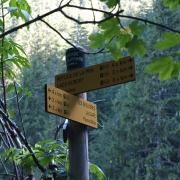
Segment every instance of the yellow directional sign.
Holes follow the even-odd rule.
[[[55,114],[66,118],[92,127],[97,128],[97,114],[96,105],[79,97],[75,96],[53,86],[49,86],[48,84],[45,89],[45,98],[46,102],[45,104],[45,108],[47,112]]]
[[[135,67],[134,60],[130,57],[126,57],[116,61],[104,62],[104,63],[84,68],[82,68],[69,72],[55,76],[55,85],[56,87],[64,90],[72,94],[76,94],[106,87],[122,83],[124,83],[135,80]]]

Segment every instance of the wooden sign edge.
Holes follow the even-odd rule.
[[[129,59],[133,60],[134,65],[135,65],[134,60],[134,58],[130,56],[126,56],[126,57],[121,58],[118,60],[117,61],[113,60],[107,61],[100,63],[89,66],[84,67],[72,70],[68,72],[63,72],[65,73],[55,75],[55,80],[56,78],[56,77],[70,73],[72,73],[83,69],[87,69],[88,68],[97,66],[105,63],[116,62],[126,59],[128,60]]]
[[[123,84],[134,81],[136,80],[136,76],[135,71],[136,68],[134,58],[133,58],[129,56],[122,58],[117,61],[121,61],[119,60],[126,58],[132,59],[133,63],[133,67],[134,67],[133,69],[134,77],[133,79],[125,82],[120,83],[116,83],[112,85],[109,85],[105,87],[101,87],[85,91],[80,91],[77,93],[71,93],[74,95],[80,94],[81,93],[88,92],[96,90],[105,88],[118,85]],[[67,73],[63,73],[61,74],[55,75],[55,87],[58,88],[60,87],[57,87],[57,80],[56,80],[58,76],[67,74],[70,72],[65,72]],[[87,68],[99,65],[102,63],[98,64],[86,67]],[[74,72],[85,68],[80,68],[72,71],[71,72],[75,71]],[[106,63],[114,61],[113,60],[105,62]],[[70,93],[67,91],[66,91],[66,92]]]
[[[47,110],[47,84],[44,85],[45,95],[44,97],[45,101],[45,112],[49,113]],[[52,112],[52,114],[53,114],[53,113]]]
[[[72,95],[78,95],[78,94],[92,91],[106,88],[113,86],[120,85],[121,84],[125,84],[129,82],[135,81],[137,79],[135,78],[133,79],[125,82],[119,83],[118,83],[104,87],[100,87],[98,88],[92,89],[85,91],[80,91],[77,93],[72,93]],[[65,91],[69,93],[71,92]],[[56,88],[58,88],[57,85]]]
[[[86,126],[97,129],[98,127],[98,120],[97,122],[97,126],[93,126],[81,123],[77,121],[70,119],[66,118],[68,117],[61,116],[52,112],[50,112],[46,109],[48,109],[47,106],[47,97],[46,99],[47,95],[47,89],[48,85],[46,83],[44,87],[45,91],[45,112],[58,116],[59,116],[72,121],[80,124]],[[63,90],[59,88],[55,87],[56,88],[61,90],[70,94],[69,92]],[[97,106],[95,103],[96,107],[96,112],[97,110]],[[96,120],[97,118],[97,111],[96,113]],[[80,98],[84,100],[86,99]],[[76,96],[72,94],[71,94],[71,95]],[[51,84],[50,86],[52,86]]]

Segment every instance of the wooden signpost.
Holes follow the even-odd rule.
[[[135,69],[134,60],[130,57],[127,57],[123,58],[118,61],[112,61],[103,63],[88,67],[82,68],[58,75],[55,76],[55,85],[56,87],[64,90],[72,94],[77,94],[88,91],[102,88],[122,83],[124,83],[135,80]]]
[[[74,120],[69,122],[68,134],[69,144],[70,177],[71,179],[76,180],[89,180],[88,155],[88,135],[87,126],[90,126],[97,129],[97,116],[96,105],[77,96],[71,94],[81,95],[82,97],[86,97],[86,93],[82,93],[89,91],[106,87],[135,80],[135,66],[134,61],[131,57],[127,57],[123,58],[118,61],[112,61],[103,63],[88,67],[84,67],[85,65],[85,57],[82,49],[75,48],[71,48],[66,51],[66,57],[67,73],[61,74],[55,76],[55,86],[46,86],[45,91],[45,97],[46,101],[45,106],[47,112],[55,114],[64,117],[68,119]]]
[[[80,123],[90,126],[94,128],[97,128],[97,116],[96,105],[79,97],[72,95],[60,89],[56,88],[53,86],[47,86],[46,84],[45,88],[46,108],[45,108],[47,112],[55,114]]]

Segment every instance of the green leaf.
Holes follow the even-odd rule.
[[[6,158],[10,156],[11,154],[15,152],[16,148],[14,147],[12,147],[10,148],[0,155],[2,157],[6,157]]]
[[[159,79],[162,80],[167,80],[171,79],[173,70],[174,70],[174,64],[172,63],[170,64],[168,65],[170,66],[166,66],[160,71],[159,75]]]
[[[0,18],[0,30],[2,33],[3,29],[3,22]]]
[[[179,70],[178,77],[179,82],[180,80],[180,72]]]
[[[114,48],[113,46],[109,46],[109,48],[108,48],[114,59],[115,60],[117,60],[122,57],[122,53],[120,49]]]
[[[178,61],[174,62],[174,69],[172,73],[172,77],[175,76],[179,77],[178,78],[179,81],[180,79],[180,62],[176,62]]]
[[[129,26],[131,30],[131,31],[133,34],[139,36],[137,35],[141,35],[142,31],[145,27],[145,26],[141,24],[142,25],[138,25],[138,21],[133,21]]]
[[[14,116],[14,111],[10,110],[9,109],[9,114],[12,119]]]
[[[166,49],[174,47],[178,45],[180,45],[180,35],[176,33],[167,32],[163,34],[162,39],[158,42],[156,43],[155,48],[162,50],[166,50]]]
[[[146,70],[148,73],[153,74],[158,73],[159,75],[159,79],[162,80],[167,80],[171,79],[172,75],[173,77],[173,72],[175,68],[175,62],[171,56],[164,56],[166,57],[162,57],[154,59],[152,63],[148,65]]]
[[[89,163],[89,168],[91,173],[97,176],[98,180],[102,180],[106,179],[106,177],[102,170],[96,165],[92,163]]]
[[[110,19],[100,23],[98,26],[102,29],[106,31],[109,30],[109,31],[113,31],[113,29],[115,29],[119,31],[119,20],[116,18],[112,18]]]
[[[45,156],[38,159],[40,161],[41,165],[46,166],[52,161],[53,157],[51,156],[47,156],[45,157]]]
[[[32,92],[29,90],[28,90],[25,92],[26,96],[31,97],[32,96]]]
[[[14,89],[14,85],[15,84],[11,83],[7,86],[6,90],[8,93],[12,91]]]
[[[9,0],[3,0],[2,2],[4,3],[8,1]]]
[[[117,60],[122,57],[122,54],[121,49],[116,45],[118,45],[115,37],[113,42],[112,40],[109,44],[108,44],[106,48],[109,50],[112,55],[115,61],[116,60]]]
[[[90,47],[93,48],[103,48],[105,46],[105,42],[103,34],[99,33],[95,33],[97,34],[91,34],[89,37],[90,43]]]
[[[13,41],[11,38],[6,38],[4,39],[3,56],[3,61],[7,61],[6,63],[8,64],[7,73],[10,79],[12,78],[14,79],[17,73],[22,71],[25,66],[26,68],[30,67],[30,65],[28,60],[26,56],[26,54],[21,46]],[[17,71],[12,71],[14,64],[17,68]]]
[[[14,80],[16,79],[16,74],[15,73],[11,68],[7,67],[6,71],[6,75],[9,79]]]
[[[44,145],[49,144],[53,144],[57,142],[54,140],[42,140],[44,141],[40,141],[36,144],[41,146]]]
[[[128,33],[121,32],[117,35],[116,40],[116,44],[117,48],[121,49],[119,48],[125,48],[126,44],[132,39],[132,36]]]
[[[21,18],[25,21],[28,21],[31,13],[31,9],[29,5],[26,0],[10,0],[9,4],[9,8],[13,9],[10,11],[11,16],[15,16],[17,18]],[[18,9],[14,9],[15,7]]]
[[[180,54],[180,49],[175,53]]]
[[[109,8],[111,8],[115,6],[119,3],[119,0],[100,0],[101,2],[105,2]]]
[[[131,56],[139,55],[140,56],[144,56],[146,53],[145,42],[141,39],[137,39],[137,36],[136,36],[126,44],[126,48],[127,47],[129,52]]]
[[[170,9],[174,9],[178,7],[179,4],[180,6],[180,0],[163,0],[163,2],[164,6],[170,8]]]
[[[171,64],[173,61],[172,57],[170,56],[167,57],[166,55],[165,57],[157,58],[153,59],[153,62],[152,63],[148,65],[147,69],[146,69],[148,73],[152,74],[155,73],[159,73],[163,67],[163,66],[167,64]]]
[[[118,19],[116,18],[112,18],[108,20],[99,24],[99,28],[101,29],[101,33],[103,37],[102,37],[105,42],[104,44],[105,44],[109,43],[112,39],[113,38],[120,32],[119,23]]]
[[[24,16],[25,21],[29,21],[30,19],[30,13],[29,15],[28,11],[24,10],[21,10],[21,11]]]

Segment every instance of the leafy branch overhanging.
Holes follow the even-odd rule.
[[[106,21],[114,17],[125,18],[136,20],[143,22],[146,24],[154,25],[159,27],[176,33],[180,33],[180,31],[167,26],[156,22],[150,21],[150,20],[132,16],[122,14],[123,10],[119,10],[119,9],[114,13],[110,11],[110,12],[94,8],[83,7],[74,5],[71,5],[69,0],[69,2],[52,10],[48,12],[43,14],[44,15],[39,15],[35,18],[22,24],[4,32],[5,33],[0,34],[0,38],[2,38],[20,29],[28,26],[38,21],[40,21],[44,18],[49,16],[52,14],[59,12],[65,16],[67,18],[81,25],[84,24],[98,24],[102,22]],[[77,8],[81,10],[91,11],[95,12],[99,12],[104,14],[108,17],[102,19],[102,20],[97,21],[95,20],[85,21],[81,21],[66,14],[63,9],[65,8]]]

